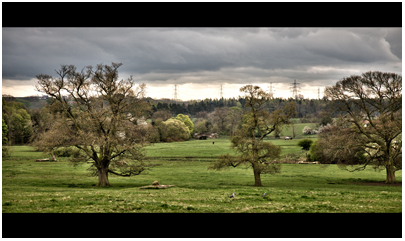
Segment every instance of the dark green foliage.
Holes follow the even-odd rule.
[[[327,124],[332,123],[332,119],[331,115],[333,115],[327,112],[322,112],[321,114],[321,118],[320,125],[326,126]]]
[[[162,100],[149,100],[152,105],[151,116],[156,112],[160,110],[169,110],[173,115],[184,114],[192,117],[196,116],[198,112],[203,112],[212,113],[216,108],[225,107],[243,107],[247,101],[243,98],[227,98],[215,99],[207,98],[201,101],[192,100],[188,101],[174,102],[168,99]],[[300,117],[309,115],[318,120],[320,120],[322,111],[330,107],[334,103],[329,103],[327,99],[304,99],[296,100],[291,98],[289,99],[274,98],[269,100],[265,105],[266,109],[271,112],[277,109],[282,108],[287,104],[291,102],[296,103],[299,114]],[[323,120],[326,123],[331,123],[330,115]]]
[[[10,148],[6,146],[2,146],[2,157],[4,158],[9,157],[11,156],[10,149]]]
[[[8,144],[24,144],[28,143],[32,133],[31,121],[31,117],[27,110],[26,106],[23,104],[9,99],[3,98],[2,109],[2,118],[8,130],[6,137],[7,137]]]
[[[8,133],[8,129],[6,124],[5,123],[4,119],[2,119],[2,145],[6,145],[8,141],[7,135]]]
[[[303,150],[309,150],[311,146],[311,145],[313,142],[313,140],[307,139],[303,139],[298,142],[298,146],[302,147]]]

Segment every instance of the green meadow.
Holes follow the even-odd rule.
[[[83,165],[75,168],[70,165],[66,158],[59,157],[57,162],[34,162],[39,158],[47,158],[46,154],[39,152],[28,146],[12,146],[11,157],[2,159],[2,213],[167,213],[346,213],[402,213],[402,185],[386,185],[382,183],[385,179],[385,172],[376,172],[371,167],[361,172],[346,172],[335,165],[293,164],[282,164],[281,173],[273,175],[262,175],[262,187],[254,187],[253,170],[242,167],[233,168],[220,172],[206,169],[220,154],[232,153],[229,140],[225,138],[211,140],[196,140],[173,143],[157,143],[146,148],[150,163],[156,165],[140,175],[128,178],[111,175],[109,177],[112,187],[95,187],[98,177],[91,177],[87,171],[88,165]],[[282,156],[293,153],[304,153],[297,145],[298,139],[292,140],[268,140],[282,147]],[[165,189],[140,189],[140,187],[152,184],[155,180],[164,185],[176,185]],[[396,175],[397,181],[402,182],[402,171],[397,171]],[[235,191],[235,198],[227,197]],[[267,192],[267,196],[262,197],[263,192]]]

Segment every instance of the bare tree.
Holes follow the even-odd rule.
[[[238,107],[234,106],[236,107],[230,107],[228,112],[227,119],[230,127],[231,135],[234,135],[236,128],[240,125],[243,120],[242,118],[243,116],[242,109]]]
[[[226,130],[226,124],[228,116],[229,108],[227,107],[217,107],[219,108],[215,108],[213,112],[212,111],[213,122],[217,124],[220,131],[221,132],[225,132]]]
[[[236,167],[240,165],[245,165],[253,169],[255,181],[255,186],[262,186],[260,175],[268,173],[275,173],[280,172],[280,164],[273,160],[279,157],[281,152],[281,148],[263,139],[273,132],[279,131],[285,125],[291,124],[290,118],[296,115],[296,106],[292,101],[282,109],[275,110],[270,114],[265,108],[265,103],[270,99],[270,95],[264,91],[259,86],[247,85],[239,90],[245,94],[244,98],[246,99],[245,107],[248,111],[244,116],[244,122],[241,129],[237,130],[231,140],[231,148],[235,148],[238,155],[234,156],[229,154],[220,156],[220,160],[214,163],[209,169],[220,170],[229,167]],[[257,133],[261,134],[257,138]]]
[[[53,101],[52,107],[60,113],[48,131],[41,135],[37,144],[52,152],[55,148],[73,146],[78,149],[70,161],[76,164],[87,162],[91,162],[94,173],[98,178],[97,186],[111,186],[108,180],[108,173],[123,176],[131,176],[140,174],[145,169],[143,147],[146,143],[145,128],[137,127],[137,120],[149,110],[149,105],[143,101],[146,86],[142,84],[135,89],[135,83],[131,75],[127,80],[118,80],[118,69],[122,64],[117,62],[110,65],[99,64],[95,69],[89,66],[80,71],[76,71],[76,67],[72,65],[62,65],[60,70],[56,70],[57,77],[41,74],[36,76],[38,80],[37,90],[52,97]]]
[[[168,110],[160,110],[156,112],[152,115],[152,120],[154,120],[154,121],[159,118],[163,120],[161,121],[165,121],[173,117],[173,114]]]
[[[340,121],[340,130],[330,137],[336,140],[336,145],[328,145],[328,150],[334,158],[340,160],[340,163],[355,167],[354,170],[363,170],[368,165],[373,165],[377,168],[386,168],[386,183],[391,183],[396,182],[395,175],[395,171],[402,170],[402,88],[402,76],[394,73],[385,73],[376,71],[374,72],[366,72],[359,76],[355,75],[345,78],[339,81],[333,86],[325,88],[325,95],[336,102],[336,111],[338,111],[343,115]],[[350,155],[358,155],[359,152],[364,152],[365,161],[361,163],[351,162],[345,162],[342,157]],[[356,164],[362,164],[359,166],[352,166]],[[345,158],[348,159],[357,160],[352,158]]]

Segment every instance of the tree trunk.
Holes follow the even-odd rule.
[[[98,168],[98,184],[96,186],[98,187],[111,186],[108,180],[108,166],[102,163],[101,168]]]
[[[262,186],[260,175],[260,172],[254,165],[253,169],[254,173],[255,182],[254,186]]]
[[[386,182],[384,182],[388,184],[391,183],[396,183],[395,174],[395,173],[393,169],[394,169],[392,165],[387,165],[386,168]]]

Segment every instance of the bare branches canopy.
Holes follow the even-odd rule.
[[[144,102],[145,85],[141,84],[136,87],[132,76],[127,79],[119,80],[118,69],[122,64],[113,62],[110,66],[100,64],[95,67],[88,66],[79,71],[72,65],[62,65],[60,69],[56,70],[57,76],[53,77],[49,75],[41,74],[36,76],[38,80],[37,90],[52,97],[53,101],[52,107],[55,112],[59,114],[49,131],[43,134],[37,144],[49,152],[58,147],[74,146],[78,149],[73,162],[91,162],[99,179],[98,186],[110,185],[108,181],[108,173],[124,176],[139,175],[144,169],[142,147],[146,142],[137,122],[149,108],[148,104]]]
[[[329,160],[335,160],[342,164],[362,164],[361,170],[370,164],[375,166],[375,168],[385,168],[387,173],[386,183],[395,182],[395,170],[402,170],[402,76],[394,73],[385,73],[376,71],[374,72],[366,72],[359,76],[356,75],[345,78],[337,82],[335,86],[325,88],[325,95],[330,99],[336,101],[336,110],[342,114],[337,127],[332,132],[324,135],[324,145],[325,153],[329,153]],[[361,163],[357,162],[358,158],[348,158],[348,156],[357,156],[363,157]]]
[[[282,109],[276,110],[270,113],[265,107],[265,103],[270,99],[270,95],[265,92],[259,86],[247,85],[239,90],[245,94],[245,104],[246,112],[243,117],[242,129],[237,129],[231,139],[231,147],[237,150],[237,157],[229,154],[220,156],[220,160],[214,163],[210,168],[217,170],[232,166],[236,167],[240,165],[245,165],[253,169],[255,181],[255,186],[262,186],[260,175],[268,173],[276,173],[280,171],[280,165],[273,160],[280,157],[281,149],[273,144],[264,140],[265,137],[276,131],[281,129],[285,125],[291,124],[290,120],[296,113],[296,107],[293,102],[289,103]]]

